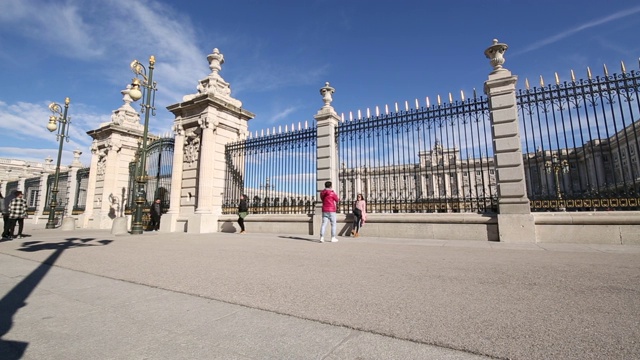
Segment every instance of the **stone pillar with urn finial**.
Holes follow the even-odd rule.
[[[144,127],[140,120],[140,116],[131,105],[133,101],[129,94],[132,85],[128,85],[125,89],[121,91],[123,103],[121,107],[113,111],[110,121],[100,124],[99,128],[87,132],[93,139],[91,150],[92,154],[88,184],[88,189],[85,212],[82,218],[83,227],[95,229],[111,229],[115,218],[122,216],[122,208],[127,204],[126,191],[129,187],[130,175],[129,171],[130,163],[134,160],[138,147],[139,140],[143,135]]]
[[[334,189],[338,189],[338,156],[336,138],[336,131],[340,118],[334,109],[331,105],[333,100],[332,96],[335,90],[327,81],[324,87],[320,88],[320,92],[324,104],[314,116],[317,126],[317,186],[316,184],[317,195],[315,211],[313,218],[313,235],[319,234],[322,217],[322,206],[319,196],[320,192],[324,189],[326,181],[331,181]],[[339,197],[344,195],[338,193]]]
[[[183,101],[166,107],[175,115],[174,130],[176,136],[173,166],[170,211],[161,219],[161,230],[166,229],[170,231],[185,231],[189,233],[207,233],[219,231],[218,219],[222,212],[226,165],[225,158],[225,144],[245,139],[248,135],[248,121],[256,116],[242,107],[242,102],[232,97],[230,84],[221,77],[220,72],[225,61],[223,54],[216,47],[207,57],[211,73],[197,83],[196,93],[183,96]]]
[[[501,242],[535,242],[536,238],[534,218],[530,210],[530,206],[527,194],[519,128],[519,122],[515,92],[517,77],[503,66],[505,61],[504,54],[508,48],[507,44],[500,43],[494,39],[492,45],[485,50],[485,55],[489,60],[493,69],[484,85],[484,92],[488,96],[491,122],[498,197],[498,226],[499,238]]]

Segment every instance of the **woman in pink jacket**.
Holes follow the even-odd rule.
[[[359,236],[359,230],[366,220],[366,202],[364,199],[362,194],[358,194],[356,200],[353,205],[353,216],[354,220],[352,230],[351,232],[352,236],[357,237]]]
[[[320,234],[320,242],[324,242],[324,234],[327,222],[331,221],[331,242],[338,242],[338,239],[336,237],[336,227],[337,229],[336,216],[337,206],[339,201],[339,197],[332,188],[332,182],[328,180],[325,184],[325,189],[320,193],[320,197],[322,201],[322,222]]]

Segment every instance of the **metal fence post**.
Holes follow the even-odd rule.
[[[493,45],[485,50],[485,54],[494,70],[490,73],[484,87],[484,92],[488,96],[490,110],[498,195],[498,226],[499,238],[501,242],[536,242],[534,218],[531,212],[526,190],[526,186],[519,128],[519,122],[515,92],[517,77],[508,70],[502,67],[505,60],[503,56],[508,46],[493,39]]]

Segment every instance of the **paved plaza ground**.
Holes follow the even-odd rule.
[[[154,232],[141,235],[112,236],[109,231],[27,229],[28,238],[0,242],[0,354],[2,359],[478,359],[640,359],[640,246],[553,244],[510,244],[487,242],[375,238],[355,238],[341,237],[338,243],[318,243],[316,237],[284,234],[232,234],[222,233],[195,235]]]

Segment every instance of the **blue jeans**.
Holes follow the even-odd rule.
[[[336,212],[322,212],[322,222],[320,234],[321,237],[324,237],[325,229],[326,226],[329,221],[331,221],[331,233],[332,237],[335,237],[336,235],[337,222],[336,221]]]

